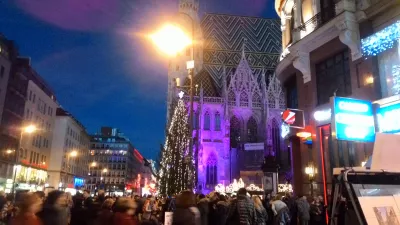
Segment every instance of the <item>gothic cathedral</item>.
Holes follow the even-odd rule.
[[[194,44],[170,60],[168,78],[168,120],[178,92],[182,90],[188,92],[184,87],[188,84],[188,72],[185,64],[193,58],[195,63],[194,76],[194,111],[193,122],[194,152],[198,151],[198,184],[197,189],[206,192],[214,189],[217,184],[229,185],[233,179],[242,178],[244,182],[248,184],[252,183],[261,186],[263,174],[261,166],[265,155],[271,154],[275,156],[283,171],[291,166],[290,154],[281,137],[281,114],[285,107],[285,97],[279,81],[274,77],[274,70],[279,60],[281,48],[281,40],[280,21],[276,19],[271,19],[215,14],[205,14],[201,20],[198,15],[199,5],[198,0],[179,0],[179,22],[188,33],[192,33],[194,38]],[[184,99],[189,106],[189,98],[186,94]]]

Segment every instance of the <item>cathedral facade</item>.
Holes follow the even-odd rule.
[[[189,93],[185,88],[188,84],[188,72],[185,64],[193,57],[195,64],[193,83],[194,83],[194,108],[193,125],[194,151],[198,153],[198,190],[213,190],[217,184],[229,185],[234,179],[242,178],[245,183],[253,183],[261,186],[263,174],[261,167],[264,157],[269,154],[273,154],[284,170],[289,169],[291,164],[290,155],[281,137],[281,113],[286,108],[284,94],[280,84],[274,75],[274,71],[280,57],[281,41],[280,20],[215,14],[207,14],[200,20],[198,13],[199,3],[195,0],[181,0],[179,4],[179,19],[183,27],[189,34],[192,29],[194,45],[179,54],[170,61],[169,69],[168,104],[168,113],[172,110],[178,92],[182,90]],[[184,98],[189,108],[189,97],[187,93]]]

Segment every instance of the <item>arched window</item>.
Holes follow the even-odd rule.
[[[280,161],[280,141],[280,131],[279,124],[274,118],[272,121],[272,128],[271,132],[272,136],[272,142],[273,150],[275,153],[276,158],[279,163]]]
[[[218,111],[215,115],[215,131],[220,131],[221,129],[221,117],[219,112]]]
[[[257,143],[257,134],[258,136],[257,129],[257,123],[254,117],[250,117],[250,118],[247,123],[247,142],[252,143]]]
[[[231,148],[237,148],[239,143],[240,143],[240,133],[241,127],[240,120],[236,117],[235,116],[231,118],[230,123],[230,142]]]
[[[210,116],[209,112],[206,112],[204,116],[204,125],[203,129],[206,130],[210,130]]]
[[[247,107],[248,105],[248,100],[249,102],[248,95],[244,90],[240,95],[240,106],[243,107]]]
[[[235,93],[231,90],[228,95],[229,106],[230,105],[235,105],[236,99]]]
[[[199,127],[199,114],[196,110],[193,115],[193,129],[198,129]]]
[[[211,153],[208,157],[207,161],[206,176],[206,184],[208,187],[209,188],[214,188],[214,186],[216,186],[218,182],[217,175],[217,157],[214,155],[216,154]]]

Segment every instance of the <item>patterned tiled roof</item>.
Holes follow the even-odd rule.
[[[240,61],[244,41],[245,43],[246,58],[248,61],[255,77],[260,82],[261,75],[263,68],[267,74],[272,74],[276,66],[279,59],[281,48],[281,40],[280,21],[276,19],[271,19],[215,14],[207,14],[202,20],[201,25],[204,39],[203,60],[203,69],[206,70],[214,82],[214,85],[217,89],[218,93],[221,93],[223,69],[225,65],[227,74],[233,74]]]

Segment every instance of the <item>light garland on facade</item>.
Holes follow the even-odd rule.
[[[219,193],[224,194],[226,193],[231,194],[236,192],[241,188],[245,188],[245,187],[245,183],[243,181],[241,177],[238,181],[235,178],[234,180],[231,184],[225,187],[223,184],[218,184],[215,188],[214,190]],[[254,184],[250,184],[250,185],[246,187],[246,190],[249,191],[254,191],[261,192],[265,191],[261,188],[257,186]]]
[[[399,41],[400,37],[400,21],[398,21],[393,24],[374,34],[361,40],[362,51],[364,56],[375,56],[382,52],[392,48],[395,44],[395,43]]]
[[[278,193],[289,193],[287,192],[292,193],[293,191],[293,189],[291,184],[278,184]]]

